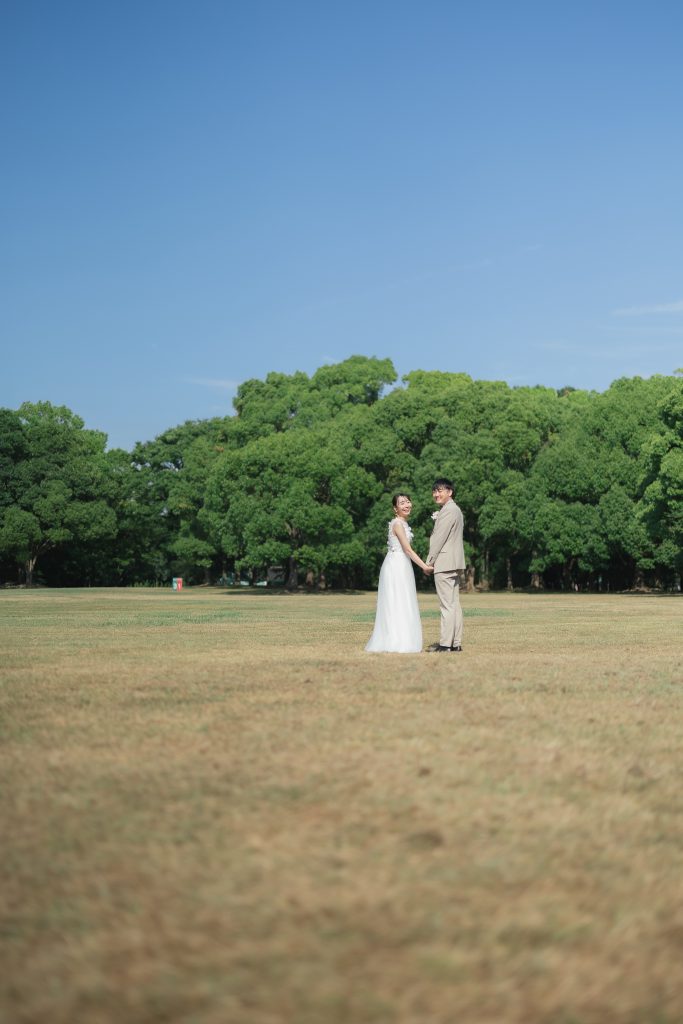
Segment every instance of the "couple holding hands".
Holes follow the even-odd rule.
[[[462,512],[453,499],[453,483],[445,478],[439,478],[433,483],[432,494],[438,510],[433,513],[434,524],[427,561],[423,561],[411,547],[413,533],[407,521],[412,509],[411,497],[400,492],[391,499],[395,514],[388,527],[388,552],[380,570],[376,615],[373,633],[365,649],[370,652],[416,653],[422,651],[422,633],[412,561],[427,574],[433,574],[440,607],[440,641],[427,648],[431,652],[449,653],[462,651],[463,618],[459,595],[460,577],[465,568]]]

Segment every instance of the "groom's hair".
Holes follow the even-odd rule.
[[[435,480],[432,486],[432,491],[438,488],[442,488],[449,489],[453,494],[454,490],[454,486],[452,481],[447,478],[442,477]]]

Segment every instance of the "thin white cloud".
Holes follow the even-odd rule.
[[[562,352],[575,353],[579,351],[583,351],[581,347],[574,344],[561,341],[555,341],[552,340],[534,343],[531,347],[537,350],[555,352]]]
[[[404,291],[429,281],[446,280],[451,274],[464,274],[487,269],[494,266],[494,261],[487,257],[466,262],[448,264],[427,270],[401,278],[397,278],[354,292],[333,296],[299,307],[296,312],[308,314],[356,302],[383,296],[398,291]]]
[[[625,356],[631,358],[645,355],[673,353],[679,351],[679,346],[674,343],[654,344],[650,342],[641,344],[627,344],[616,340],[611,344],[605,345],[566,343],[553,341],[534,343],[530,347],[536,350],[545,352],[580,356],[584,359],[616,359]]]
[[[679,313],[683,312],[683,299],[672,303],[638,306],[621,308],[613,310],[612,315],[619,316],[638,316],[656,314],[664,314]]]
[[[612,333],[617,332],[622,335],[627,334],[646,334],[650,337],[657,336],[673,335],[678,336],[683,335],[683,327],[674,326],[650,325],[636,325],[612,324],[610,325],[600,325],[597,329]]]
[[[229,379],[203,378],[184,378],[184,382],[209,388],[232,391],[237,389],[240,382]]]
[[[489,258],[484,258],[459,264],[455,264],[445,268],[449,272],[461,272],[474,271],[482,269],[486,269],[493,266],[494,264],[493,260]],[[430,276],[437,276],[436,273]]]

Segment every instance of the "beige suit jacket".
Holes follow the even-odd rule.
[[[463,542],[463,516],[461,510],[451,498],[447,503],[442,506],[434,522],[434,528],[430,539],[429,554],[426,560],[428,564],[433,565],[436,573],[458,570],[462,571],[466,567]]]

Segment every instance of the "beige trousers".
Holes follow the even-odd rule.
[[[456,570],[445,572],[438,572],[434,574],[435,586],[439,600],[441,616],[440,623],[440,645],[450,647],[461,646],[463,634],[463,616],[459,594],[459,575]]]

